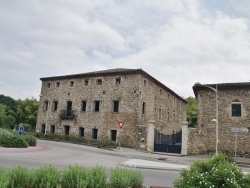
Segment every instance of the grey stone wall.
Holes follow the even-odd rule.
[[[49,100],[49,104],[47,120],[47,125],[46,133],[49,134],[51,125],[55,125],[55,133],[60,134],[65,134],[65,126],[70,126],[70,135],[79,135],[79,127],[83,127],[86,138],[92,138],[92,129],[98,129],[98,139],[110,138],[111,134],[111,130],[117,130],[117,142],[120,135],[119,132],[118,121],[124,121],[124,125],[122,137],[123,142],[134,147],[138,147],[146,149],[147,131],[147,127],[148,121],[152,119],[156,121],[156,129],[161,130],[166,133],[172,133],[180,130],[182,120],[186,118],[186,110],[185,103],[165,90],[161,88],[152,81],[139,74],[132,74],[124,75],[116,76],[110,75],[110,76],[82,78],[51,80],[52,81],[43,81],[41,91],[42,96],[40,100],[37,123],[37,131],[41,131],[42,124],[46,125],[46,116],[47,112],[44,108],[44,101]],[[75,116],[73,119],[60,119],[61,110],[66,110],[67,101],[72,101],[72,106]],[[119,101],[119,112],[112,112],[114,99]],[[100,101],[100,112],[94,112],[94,100]],[[87,103],[86,112],[81,111],[81,103],[84,99]],[[57,111],[52,111],[53,101],[58,101],[58,107]],[[116,77],[122,78],[120,84],[116,84]],[[145,113],[142,115],[142,110],[143,102],[145,102]],[[102,79],[102,85],[97,85],[97,79]],[[86,78],[88,81],[88,86],[83,85]],[[70,81],[74,81],[74,87],[70,86]],[[60,86],[55,85],[60,81]],[[46,87],[49,82],[50,88]],[[158,114],[161,110],[161,116]]]
[[[234,155],[235,147],[235,133],[230,132],[232,127],[250,127],[250,90],[218,90],[218,125],[219,129],[218,133],[219,137],[218,150],[225,153],[229,154]],[[189,154],[215,153],[216,138],[215,137],[216,133],[216,129],[215,122],[212,122],[212,119],[215,119],[216,109],[215,92],[208,90],[200,90],[197,95],[198,101],[198,128],[194,129],[190,129],[189,135],[188,150]],[[237,155],[242,156],[246,156],[250,157],[250,133],[237,133],[238,135],[237,146]],[[232,102],[236,100],[240,101],[242,106],[242,117],[232,117],[231,106]]]

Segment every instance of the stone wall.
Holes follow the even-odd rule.
[[[96,76],[85,78],[73,78],[55,79],[47,80],[42,82],[41,96],[38,113],[37,126],[37,131],[41,131],[41,126],[46,124],[46,115],[47,117],[47,127],[46,132],[49,133],[51,125],[55,125],[55,133],[60,134],[65,134],[65,126],[70,126],[70,134],[75,135],[79,135],[79,127],[84,128],[84,137],[92,139],[92,129],[98,129],[98,139],[111,138],[111,130],[117,130],[117,142],[119,139],[120,133],[118,125],[118,121],[125,122],[122,134],[122,138],[123,142],[131,146],[146,149],[147,131],[147,124],[150,119],[156,120],[156,128],[166,132],[175,132],[181,129],[181,122],[186,116],[186,108],[184,102],[159,86],[149,79],[140,74],[121,74],[123,75]],[[71,119],[64,119],[60,118],[61,110],[66,110],[67,106],[67,101],[72,101],[72,107],[75,117]],[[119,101],[119,112],[112,112],[114,99]],[[100,101],[100,111],[95,113],[94,109],[94,101]],[[48,113],[44,108],[44,102],[49,98],[49,104]],[[53,101],[58,101],[58,107],[57,111],[53,111]],[[81,111],[82,101],[86,101],[86,111]],[[120,78],[120,84],[116,84],[116,78]],[[102,85],[97,84],[98,79],[102,80]],[[145,105],[144,114],[142,114],[143,102]],[[88,80],[88,86],[85,86],[85,80]],[[59,82],[61,86],[57,87]],[[50,83],[50,88],[47,87]],[[158,114],[161,110],[161,115]]]
[[[250,127],[250,90],[218,90],[218,138],[219,136],[218,150],[222,152],[234,155],[235,149],[235,133],[230,132],[232,127]],[[216,144],[216,127],[215,122],[212,122],[212,119],[215,119],[216,110],[215,92],[211,90],[207,89],[202,90],[198,91],[197,100],[198,98],[198,128],[194,129],[190,129],[189,134],[188,150],[189,154],[214,153]],[[237,155],[242,156],[246,156],[250,157],[250,133],[238,133],[237,146]],[[231,107],[232,101],[240,101],[242,108],[242,117],[232,117]]]

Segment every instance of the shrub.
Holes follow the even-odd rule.
[[[9,183],[9,176],[6,170],[5,170],[1,168],[0,169],[0,187],[3,188],[7,188],[7,187]]]
[[[199,160],[195,162],[191,165],[190,169],[184,169],[181,171],[180,178],[174,182],[174,186],[178,188],[191,187],[199,188],[200,187],[205,188],[216,187],[221,188],[219,187],[235,188],[233,187],[249,188],[250,176],[245,176],[241,168],[240,168],[234,163],[228,160],[229,158],[223,155],[224,154],[220,154],[212,157],[212,158],[205,160]]]
[[[0,137],[6,136],[10,136],[14,134],[13,133],[5,129],[0,128]]]
[[[11,185],[12,187],[19,188],[28,187],[30,186],[26,186],[30,184],[30,177],[28,169],[24,167],[18,166],[18,167],[14,169],[9,172],[9,185]]]
[[[49,166],[44,166],[46,167],[42,167],[33,171],[32,176],[32,183],[31,187],[48,188],[46,187],[52,188],[56,188],[59,183],[59,180],[60,174],[55,167]]]
[[[13,148],[27,148],[28,146],[27,142],[21,137],[19,136],[17,136],[13,134],[11,135],[5,136],[1,136],[0,139],[0,145],[4,147]]]
[[[121,187],[126,188],[138,188],[142,186],[143,182],[144,179],[142,174],[140,172],[136,171],[129,170],[120,168],[117,168],[112,170],[110,180],[110,187],[113,188]]]
[[[96,167],[94,168],[93,168],[89,170],[88,169],[87,176],[87,187],[92,188],[106,188],[107,186],[106,182],[107,176],[104,169],[101,167]]]
[[[70,166],[69,169],[62,171],[61,186],[61,188],[74,188],[87,187],[87,172],[84,168],[77,166],[73,166],[75,167]]]
[[[115,148],[117,147],[117,143],[111,140],[105,139],[103,140],[92,140],[91,139],[90,144],[98,148]]]
[[[31,135],[24,135],[23,137],[25,141],[26,141],[29,146],[36,146],[37,145],[37,141],[35,137]]]

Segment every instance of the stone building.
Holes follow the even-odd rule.
[[[70,75],[49,77],[41,78],[42,84],[36,129],[44,134],[57,133],[55,134],[76,135],[83,136],[89,139],[109,139],[117,141],[120,135],[120,129],[117,122],[124,122],[122,133],[122,142],[134,147],[147,148],[147,140],[154,140],[154,132],[148,133],[147,129],[150,120],[152,120],[155,129],[165,134],[172,134],[181,130],[181,122],[186,119],[186,101],[170,89],[141,69],[112,69],[108,70]]]
[[[235,148],[237,155],[243,156],[250,156],[250,135],[246,131],[250,126],[250,82],[243,83],[231,83],[211,84],[205,85],[195,84],[193,88],[195,95],[198,101],[198,127],[194,129],[189,129],[188,149],[188,153],[191,154],[214,153],[216,145],[216,91],[217,91],[218,117],[218,142],[217,146],[219,151],[233,155],[235,155]],[[238,133],[235,133],[235,129],[239,131]],[[210,87],[214,89],[208,88]],[[211,120],[215,119],[214,121]]]

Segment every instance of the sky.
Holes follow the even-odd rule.
[[[142,69],[168,87],[180,96],[185,98],[190,96],[194,97],[192,87],[197,81],[202,84],[250,82],[250,0],[244,0],[117,0],[21,0],[0,0],[0,94],[16,99],[39,98],[41,87],[40,77],[47,77],[74,74],[118,68]]]

